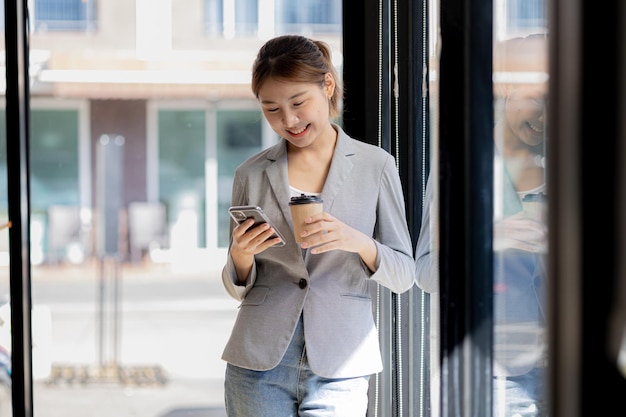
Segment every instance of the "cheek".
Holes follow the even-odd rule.
[[[525,116],[523,109],[519,106],[515,105],[510,105],[506,107],[505,115],[506,119],[509,124],[511,128],[515,129],[519,127],[519,125],[524,122]]]
[[[319,100],[317,105],[316,106],[317,112],[320,116],[321,117],[325,117],[327,118],[330,112],[330,100],[325,96],[323,96],[323,98]]]
[[[270,125],[273,125],[279,121],[277,114],[264,111],[263,112],[264,116]]]

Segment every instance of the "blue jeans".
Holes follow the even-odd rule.
[[[266,371],[254,371],[227,364],[225,378],[225,404],[228,417],[366,417],[368,398],[369,376],[351,378],[333,379],[319,377],[311,371],[306,356],[303,327],[301,318],[287,351],[279,365],[273,369]]]
[[[546,417],[545,394],[545,368],[536,368],[523,375],[511,377],[500,377],[494,378],[494,417]]]

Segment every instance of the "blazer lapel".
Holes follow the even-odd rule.
[[[353,165],[350,157],[355,155],[355,150],[347,134],[340,127],[335,126],[338,132],[338,136],[329,173],[322,191],[322,197],[325,211],[331,212],[334,200],[345,181],[349,178]],[[290,196],[287,167],[286,139],[281,139],[281,144],[273,149],[267,156],[268,160],[274,162],[266,168],[265,173],[267,176],[273,192],[277,199],[277,203],[290,226],[292,222],[289,206]]]
[[[276,146],[267,156],[268,160],[273,162],[266,168],[265,173],[269,181],[270,186],[277,200],[277,204],[282,212],[288,224],[291,224],[291,216],[288,203],[290,199],[287,168],[286,140],[282,138],[280,146]]]
[[[322,193],[322,197],[324,204],[325,211],[331,212],[333,203],[339,191],[344,183],[349,177],[352,170],[353,164],[351,160],[351,156],[355,155],[355,151],[347,135],[340,127],[335,126],[338,132],[338,136],[331,165]]]

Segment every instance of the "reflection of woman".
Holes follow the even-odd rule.
[[[545,123],[544,86],[514,85],[507,88],[501,104],[501,111],[494,128],[496,151],[494,197],[494,322],[494,416],[543,416],[544,367],[545,358],[543,305],[545,270],[543,258],[546,248],[547,236],[542,214],[545,195],[543,145],[546,127]],[[431,175],[428,180],[421,230],[416,249],[416,284],[425,291],[431,293],[439,291],[438,245],[437,236],[438,210],[433,204],[433,182],[437,180]],[[433,298],[430,303],[438,310],[438,299]],[[433,323],[434,331],[438,333],[438,323]],[[433,317],[438,317],[438,311],[432,311]],[[439,387],[434,387],[435,396]],[[439,374],[435,368],[435,379]]]
[[[495,249],[511,249],[515,248],[531,252],[545,252],[546,239],[545,226],[543,222],[541,206],[535,203],[542,201],[546,193],[544,176],[545,166],[544,150],[545,128],[545,85],[509,85],[504,91],[501,117],[496,122],[494,133],[496,148],[496,161],[494,174],[495,182],[495,232],[494,241]]]
[[[545,194],[543,144],[545,136],[545,86],[534,86],[519,85],[509,87],[504,98],[503,117],[497,122],[494,132],[496,140],[496,167],[501,166],[502,170],[495,169],[496,186],[494,190],[496,203],[494,230],[494,374],[494,404],[496,416],[545,416],[543,403],[545,356],[544,330],[545,320],[544,312],[545,270],[543,255],[546,249],[547,237],[543,214]]]

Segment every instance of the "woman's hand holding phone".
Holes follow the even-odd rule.
[[[257,206],[234,206],[229,208],[229,213],[232,219],[238,224],[237,228],[233,231],[233,238],[242,250],[256,254],[270,247],[285,245],[285,240],[262,209]]]

